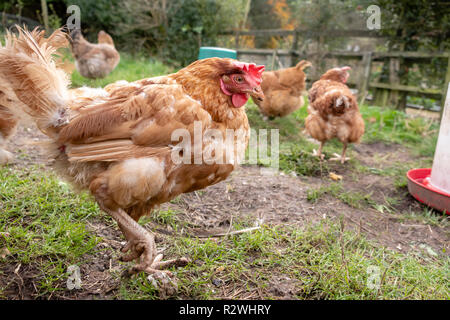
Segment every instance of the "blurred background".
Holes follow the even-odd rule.
[[[325,70],[338,65],[348,65],[353,68],[350,83],[359,97],[360,101],[403,109],[407,107],[439,111],[448,85],[450,64],[449,55],[450,5],[448,1],[342,0],[320,0],[314,1],[294,0],[80,0],[1,0],[0,7],[2,29],[9,28],[16,23],[29,25],[30,29],[40,24],[50,30],[64,25],[69,15],[66,11],[68,6],[74,4],[81,8],[81,27],[88,40],[95,41],[98,30],[104,30],[111,34],[119,51],[154,57],[166,64],[179,68],[196,60],[201,46],[218,46],[238,50],[238,59],[265,64],[267,70],[291,67],[303,58],[309,60],[314,64],[307,77],[310,84]],[[369,6],[377,6],[380,10],[380,29],[369,30],[367,23],[373,13]]]

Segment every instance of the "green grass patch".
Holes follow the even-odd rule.
[[[358,191],[345,191],[342,183],[335,182],[327,185],[323,185],[317,188],[311,188],[307,190],[307,200],[313,203],[315,203],[321,199],[324,195],[330,195],[353,207],[359,209],[375,204],[371,198],[370,194],[366,194]]]
[[[366,130],[363,138],[363,142],[368,143],[378,142],[380,141],[388,144],[397,143],[408,147],[414,151],[416,155],[433,157],[436,145],[439,123],[435,120],[419,117],[408,117],[405,112],[388,108],[382,108],[375,106],[361,106],[361,112],[366,122]]]
[[[176,238],[170,252],[177,256],[189,256],[193,262],[186,267],[174,271],[178,279],[179,298],[202,299],[214,299],[222,296],[223,292],[231,292],[229,298],[233,297],[231,293],[242,290],[242,294],[253,292],[255,297],[264,299],[277,298],[276,291],[270,290],[277,287],[277,277],[289,278],[288,283],[292,286],[293,298],[304,299],[449,299],[449,286],[448,277],[449,259],[441,256],[437,258],[424,253],[402,254],[378,246],[352,231],[342,230],[341,223],[324,220],[320,224],[308,226],[302,229],[286,227],[265,227],[254,232],[217,239]],[[123,283],[119,294],[122,299],[158,299],[154,288],[147,278],[143,275]]]

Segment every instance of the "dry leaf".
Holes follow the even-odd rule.
[[[339,181],[343,179],[344,178],[340,175],[335,174],[334,172],[330,172],[329,175],[330,178],[334,181]]]
[[[221,272],[225,270],[225,267],[223,266],[219,266],[218,269],[217,267],[215,271],[218,273]]]

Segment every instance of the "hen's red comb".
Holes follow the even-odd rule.
[[[237,61],[233,63],[235,64],[234,65],[248,74],[256,81],[259,83],[262,81],[261,78],[263,72],[265,68],[265,66],[263,65],[259,65],[259,66],[253,63],[246,63],[238,61]]]

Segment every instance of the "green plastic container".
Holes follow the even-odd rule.
[[[227,48],[213,47],[200,47],[198,58],[199,60],[202,59],[214,57],[227,58],[237,59],[237,55],[236,50],[226,49]]]

